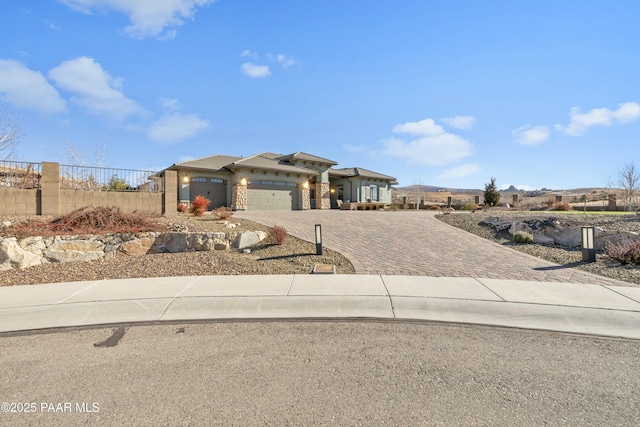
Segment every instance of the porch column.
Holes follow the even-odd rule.
[[[330,184],[327,182],[316,182],[316,209],[331,209],[330,196]]]
[[[247,210],[247,186],[246,182],[242,182],[233,184],[232,195],[232,206],[231,206],[234,211],[241,210]]]
[[[301,186],[302,205],[301,208],[303,210],[310,210],[311,205],[310,200],[310,192],[309,185],[310,184],[306,183]]]

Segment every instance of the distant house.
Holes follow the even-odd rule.
[[[391,185],[397,184],[396,178],[357,167],[336,169],[337,162],[302,152],[286,155],[265,152],[245,158],[225,155],[218,155],[176,163],[164,170],[177,170],[178,180],[178,203],[189,203],[198,195],[203,195],[211,200],[210,209],[225,206],[238,210],[260,211],[269,210],[296,210],[337,208],[341,202],[368,202],[391,203]]]

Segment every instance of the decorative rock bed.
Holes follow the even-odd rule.
[[[244,232],[147,232],[131,234],[84,235],[45,237],[11,238],[0,238],[0,271],[16,268],[20,269],[52,262],[65,262],[88,261],[111,257],[119,253],[132,256],[148,254],[220,250],[226,250],[231,247],[241,249],[260,242],[268,236],[265,231],[246,231]]]
[[[570,221],[561,221],[555,218],[519,218],[493,217],[487,217],[481,222],[500,232],[508,232],[511,236],[520,231],[526,232],[533,235],[535,243],[548,244],[555,244],[570,247],[577,247],[581,245],[581,230],[582,224]],[[626,241],[636,241],[640,240],[640,235],[634,232],[628,231],[606,230],[600,227],[594,227],[594,235],[595,239],[594,243],[596,250],[601,250],[608,244],[614,244]]]

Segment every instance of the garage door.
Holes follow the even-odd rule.
[[[227,204],[227,183],[223,180],[215,178],[201,178],[195,177],[191,179],[190,188],[190,198],[192,202],[197,195],[203,195],[212,201],[208,207],[209,210],[228,205]]]
[[[251,211],[280,210],[294,210],[299,209],[297,185],[293,183],[289,183],[276,181],[256,181],[248,184],[247,191],[247,208]]]

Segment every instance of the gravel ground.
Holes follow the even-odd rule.
[[[640,266],[623,265],[611,259],[602,251],[596,252],[596,262],[592,263],[583,262],[580,248],[569,248],[558,245],[528,244],[518,244],[512,241],[512,237],[507,233],[497,233],[492,228],[480,224],[485,217],[492,216],[508,216],[514,219],[536,216],[552,217],[561,221],[565,221],[577,224],[597,226],[607,230],[626,231],[640,233],[640,217],[633,215],[569,214],[562,214],[551,212],[525,212],[503,211],[494,210],[489,213],[483,212],[470,213],[460,212],[453,214],[435,216],[441,221],[479,236],[520,251],[561,265],[566,265],[599,275],[632,283],[640,284]]]
[[[158,254],[139,256],[118,255],[114,258],[87,262],[63,263],[52,263],[20,270],[0,271],[0,286],[28,285],[48,283],[110,279],[199,275],[230,275],[309,274],[317,263],[332,264],[336,266],[336,272],[342,274],[353,274],[355,270],[347,258],[336,252],[325,248],[322,256],[315,256],[315,245],[288,235],[284,245],[278,246],[264,241],[251,247],[251,254],[245,254],[237,250]],[[173,230],[187,231],[230,231],[226,226],[206,217],[196,218],[182,215],[176,219],[159,218]],[[231,218],[231,222],[240,225],[231,231],[268,231],[268,227],[246,220]],[[25,218],[0,218],[0,220],[17,222]]]

